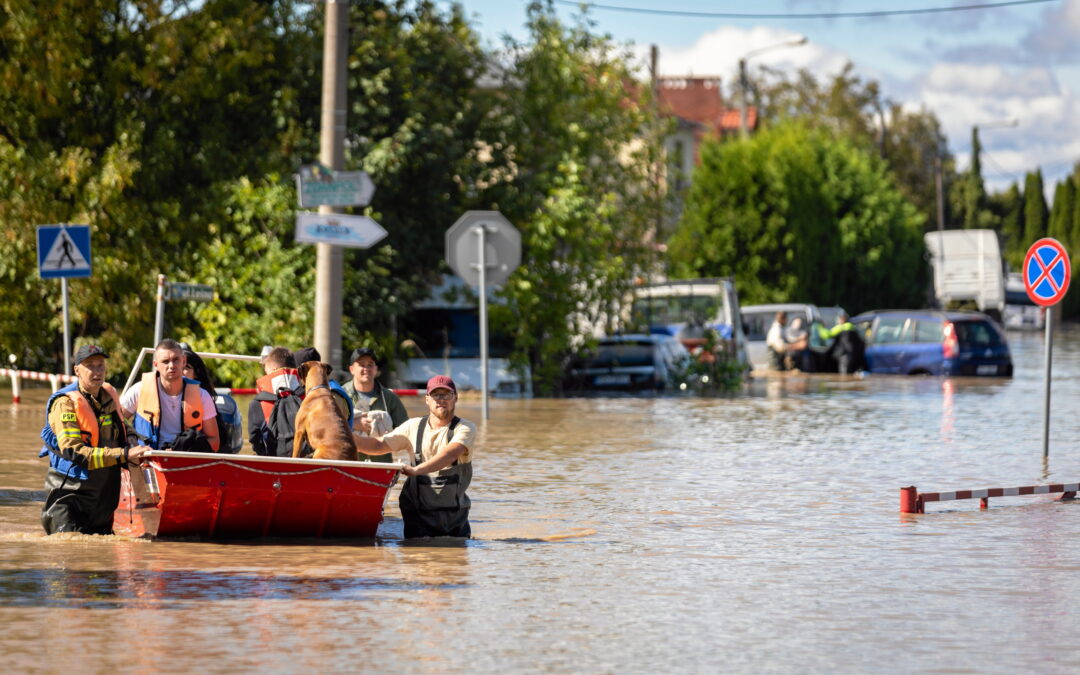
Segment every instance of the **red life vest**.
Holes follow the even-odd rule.
[[[283,367],[266,374],[256,380],[256,388],[258,392],[265,392],[275,395],[275,400],[260,400],[264,420],[269,420],[271,413],[280,389],[285,389],[291,392],[299,385],[298,369]]]

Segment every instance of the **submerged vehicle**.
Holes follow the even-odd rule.
[[[1007,330],[1043,330],[1045,326],[1046,314],[1046,309],[1035,303],[1027,294],[1021,273],[1010,273],[1006,279],[1005,302],[1004,310],[1002,314],[1002,322]]]
[[[907,310],[884,310],[864,313],[850,320],[864,337],[866,345],[865,355],[869,372],[916,375],[977,376],[1012,377],[1013,367],[1009,346],[999,326],[985,314],[971,311]]]
[[[749,369],[746,340],[740,316],[739,302],[733,280],[729,278],[706,278],[704,279],[676,280],[645,285],[634,289],[630,313],[630,325],[647,327],[649,334],[667,335],[677,338],[689,351],[706,344],[705,331],[710,329],[714,330],[721,350]]]
[[[142,465],[122,468],[120,504],[114,515],[114,532],[125,536],[231,538],[266,537],[373,537],[381,521],[384,505],[401,469],[399,464],[211,453],[198,453],[163,450],[150,452]],[[257,356],[195,352],[204,359],[225,359],[258,362]],[[125,386],[125,391],[136,381],[144,358],[154,350],[147,348],[141,352]]]
[[[639,391],[677,389],[691,359],[691,355],[678,339],[671,336],[631,334],[606,337],[600,339],[595,350],[578,356],[571,362],[563,387],[569,391],[599,391],[616,390]]]

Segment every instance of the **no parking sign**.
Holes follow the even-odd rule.
[[[1026,292],[1031,300],[1040,306],[1048,307],[1058,303],[1067,292],[1071,277],[1071,270],[1069,257],[1062,244],[1053,238],[1044,238],[1035,242],[1028,250],[1023,265],[1023,275]]]

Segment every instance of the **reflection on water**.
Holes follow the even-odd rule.
[[[289,600],[363,601],[369,593],[383,591],[448,590],[461,585],[358,577],[312,577],[270,576],[200,571],[175,571],[113,570],[91,571],[46,569],[42,570],[0,570],[0,595],[7,607],[74,607],[90,609],[181,609],[190,608],[192,602],[213,602],[244,599],[256,596],[262,601]]]
[[[0,417],[6,440],[0,449],[0,620],[9,628],[0,640],[9,670],[115,669],[149,671],[354,670],[446,672],[540,671],[811,672],[1029,671],[1070,674],[1080,668],[1080,623],[1070,603],[1080,589],[1080,502],[1057,502],[1050,496],[998,499],[983,513],[975,501],[932,504],[924,516],[898,514],[899,487],[911,484],[926,491],[1080,481],[1080,420],[1070,412],[1080,393],[1080,335],[1065,332],[1055,340],[1053,425],[1049,461],[1041,453],[1042,335],[1010,336],[1017,371],[1014,380],[790,375],[757,379],[735,396],[492,401],[490,421],[479,430],[471,543],[403,542],[394,498],[375,541],[153,542],[75,535],[42,537],[38,523],[44,466],[36,456],[45,392],[33,389]],[[53,649],[57,625],[78,638],[78,650]],[[460,413],[478,420],[478,406],[466,400]],[[139,637],[116,650],[117,633]]]

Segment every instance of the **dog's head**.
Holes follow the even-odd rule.
[[[299,379],[305,383],[305,389],[320,384],[327,384],[332,368],[329,364],[316,361],[307,361],[300,365],[298,371]]]

